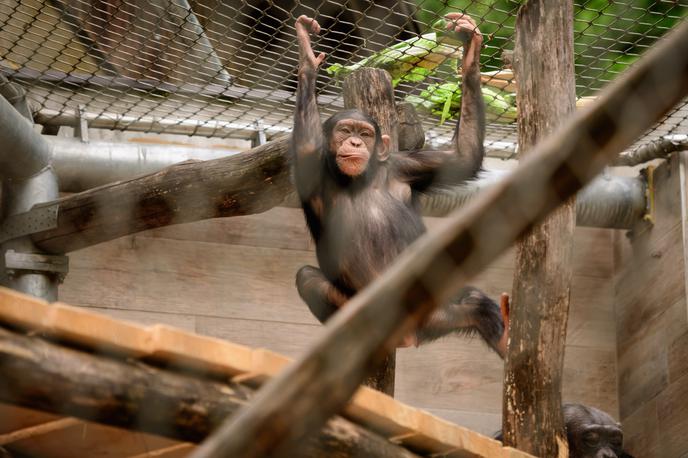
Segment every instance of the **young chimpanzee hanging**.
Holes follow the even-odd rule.
[[[310,32],[319,33],[320,27],[314,19],[304,16],[297,18],[296,31],[300,54],[296,108],[291,147],[296,185],[308,226],[316,243],[316,253],[320,268],[305,266],[298,271],[296,282],[299,293],[316,317],[323,323],[351,297],[378,277],[405,248],[426,231],[417,204],[417,195],[438,186],[452,185],[474,177],[482,166],[485,123],[484,106],[481,93],[479,62],[482,36],[472,18],[463,13],[451,13],[446,16],[449,28],[465,41],[462,63],[462,107],[454,138],[454,149],[449,151],[416,151],[400,154],[389,150],[390,137],[382,134],[375,120],[359,110],[349,110],[337,113],[321,125],[315,93],[317,71],[325,56],[321,53],[316,57],[311,47]],[[506,333],[499,307],[478,289],[467,287],[449,304],[434,312],[416,333],[405,340],[404,345],[418,344],[436,339],[453,332],[468,333],[477,331],[502,358],[506,350]]]

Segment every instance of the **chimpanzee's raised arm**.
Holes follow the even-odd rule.
[[[294,121],[294,127],[290,143],[290,147],[295,167],[295,178],[297,190],[302,201],[308,200],[318,183],[321,170],[320,155],[323,148],[323,138],[321,122],[316,102],[315,87],[318,68],[325,58],[325,54],[321,53],[316,57],[311,47],[310,32],[319,33],[320,27],[317,21],[302,14],[297,20],[295,25],[300,57],[298,76],[298,83]]]
[[[398,166],[401,173],[415,189],[425,189],[429,187],[455,184],[474,177],[481,168],[484,155],[483,145],[485,133],[485,108],[481,91],[480,66],[479,61],[483,38],[474,20],[465,13],[450,13],[445,16],[447,20],[447,29],[457,32],[459,37],[466,40],[463,47],[463,58],[460,65],[461,77],[461,103],[460,118],[457,123],[453,140],[455,149],[446,151],[430,150],[415,151],[398,157]]]

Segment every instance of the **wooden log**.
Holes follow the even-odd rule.
[[[678,134],[680,135],[670,135],[659,138],[641,146],[634,150],[623,153],[614,161],[614,165],[619,166],[635,166],[655,159],[668,157],[671,153],[688,150],[688,135]]]
[[[425,144],[425,134],[423,129],[422,122],[413,105],[409,103],[399,103],[396,108],[398,120],[398,128],[399,132],[398,143],[399,151],[412,151],[422,149]]]
[[[279,456],[291,456],[306,436],[317,430],[332,415],[341,410],[368,372],[385,352],[438,305],[447,302],[457,290],[505,250],[535,222],[539,221],[593,178],[618,154],[688,94],[688,22],[684,22],[613,84],[587,109],[576,114],[574,119],[536,147],[534,152],[507,178],[462,209],[449,216],[438,230],[419,239],[375,282],[352,299],[345,309],[330,320],[327,331],[304,356],[263,387],[253,403],[231,418],[193,454],[194,458]]]
[[[356,108],[369,114],[378,123],[382,134],[390,135],[390,146],[391,152],[399,152],[399,122],[390,75],[384,70],[369,68],[362,68],[347,76],[343,82],[343,94],[345,109]],[[394,349],[382,361],[375,372],[366,377],[363,383],[394,397],[394,384],[396,363]]]
[[[243,385],[206,380],[195,376],[177,373],[136,362],[117,360],[63,347],[36,337],[25,336],[0,327],[0,401],[124,428],[143,431],[185,441],[197,442],[203,439],[227,417],[251,400],[254,390]],[[326,424],[321,433],[304,443],[303,456],[413,458],[418,457],[405,449],[345,419],[337,417]]]
[[[185,162],[145,176],[103,186],[41,205],[41,207],[59,205],[57,228],[32,234],[33,241],[43,250],[54,253],[64,253],[145,230],[163,226],[212,218],[260,213],[280,204],[292,189],[287,153],[287,138],[265,144],[242,154],[201,162]]]
[[[515,273],[513,282],[510,339],[505,366],[503,421],[504,443],[537,456],[549,457],[568,456],[567,449],[559,451],[559,444],[566,444],[561,395],[564,353],[572,276],[573,234],[575,227],[575,200],[570,198],[521,238],[517,246]],[[572,115],[575,110],[575,82],[573,60],[573,4],[568,0],[554,0],[546,3],[530,0],[521,7],[517,15],[514,69],[518,86],[517,90],[519,149],[522,160],[535,145]]]
[[[399,139],[398,126],[399,122],[390,75],[386,71],[372,68],[361,68],[346,77],[343,82],[343,96],[345,108],[357,108],[366,112],[379,124],[382,134],[388,134],[391,139],[390,148],[392,152],[399,151]]]

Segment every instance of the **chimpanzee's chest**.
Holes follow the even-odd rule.
[[[325,201],[322,216],[322,235],[317,242],[317,254],[321,269],[330,280],[349,291],[357,291],[367,285],[384,271],[408,245],[420,236],[425,230],[421,217],[411,201],[410,194],[395,192],[391,188],[379,189],[372,188],[358,194],[339,194],[330,201]]]

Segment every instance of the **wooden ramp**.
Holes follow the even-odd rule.
[[[94,312],[60,303],[52,304],[0,287],[0,325],[51,338],[60,342],[123,359],[133,358],[160,363],[180,371],[191,370],[209,377],[220,377],[255,388],[283,369],[292,360],[265,349],[253,349],[218,339],[199,335],[164,325],[144,326],[111,318]],[[31,456],[50,457],[76,457],[93,456],[116,457],[186,457],[194,448],[193,444],[76,419],[66,418],[16,405],[0,404],[0,445],[19,450]],[[342,415],[357,424],[421,455],[456,457],[498,457],[524,458],[532,456],[504,446],[499,442],[399,402],[388,396],[366,387],[360,387]],[[11,397],[0,393],[3,400]],[[0,391],[7,388],[0,382]]]

